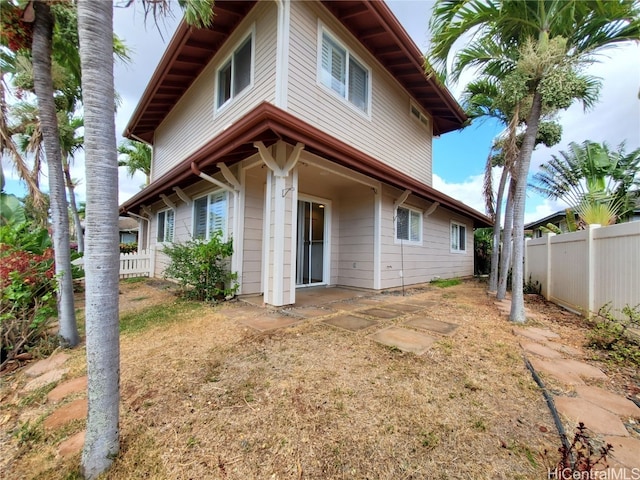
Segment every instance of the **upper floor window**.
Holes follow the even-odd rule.
[[[254,39],[251,33],[234,51],[231,56],[227,59],[219,69],[217,73],[217,108],[220,108],[249,87],[252,81],[253,47]]]
[[[169,209],[158,212],[157,217],[158,222],[157,231],[157,240],[159,243],[166,242],[172,242],[174,237],[175,213],[173,209]]]
[[[217,191],[195,200],[193,204],[193,238],[209,240],[214,232],[221,231],[223,240],[227,238],[227,228],[228,210],[227,191]]]
[[[451,252],[466,252],[466,226],[462,224],[455,222],[451,222]]]
[[[319,72],[320,82],[327,87],[365,113],[369,113],[370,81],[370,70],[361,63],[344,47],[325,31],[322,30]]]
[[[412,243],[419,244],[422,242],[422,213],[416,210],[404,207],[398,207],[396,211],[395,234],[396,241],[407,241]]]

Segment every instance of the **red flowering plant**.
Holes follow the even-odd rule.
[[[33,32],[33,23],[26,22],[23,18],[24,8],[9,0],[0,0],[0,43],[8,47],[12,52],[16,52],[20,50],[30,49],[31,47]]]
[[[36,253],[0,242],[0,334],[2,338],[2,345],[0,369],[18,354],[28,350],[45,337],[52,318],[56,317],[56,284],[53,249],[49,247],[44,249],[41,253]]]

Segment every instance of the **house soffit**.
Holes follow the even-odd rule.
[[[434,135],[438,135],[460,128],[466,119],[464,112],[448,90],[433,76],[426,76],[424,69],[424,56],[383,1],[339,0],[340,1],[320,1],[378,60],[390,73],[433,118]],[[245,1],[216,0],[214,8],[215,15],[213,25],[207,29],[191,28],[182,20],[148,85],[124,133],[125,137],[136,137],[152,144],[155,130],[257,2],[249,0]]]

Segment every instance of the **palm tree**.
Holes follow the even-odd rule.
[[[146,178],[145,186],[147,186],[150,182],[152,152],[151,148],[148,144],[128,139],[118,146],[118,153],[123,156],[123,160],[119,160],[118,165],[120,167],[127,167],[127,173],[131,178],[138,171],[144,174]]]
[[[595,54],[604,47],[616,43],[640,38],[640,8],[635,0],[619,0],[603,2],[589,2],[578,0],[501,0],[439,0],[434,7],[430,25],[433,36],[430,58],[437,70],[446,71],[447,60],[455,42],[465,36],[470,36],[470,41],[457,53],[451,72],[455,81],[466,68],[477,68],[480,74],[498,78],[513,97],[514,103],[527,111],[526,126],[518,156],[514,190],[513,237],[513,286],[510,319],[516,322],[525,322],[523,289],[524,225],[525,197],[528,172],[541,118],[546,111],[565,109],[576,99],[581,100],[587,107],[595,102],[594,91],[598,81],[582,74],[579,68],[593,61]]]
[[[608,219],[596,221],[584,217],[587,212],[599,211],[621,219],[633,212],[636,199],[640,194],[640,148],[626,154],[624,144],[619,145],[616,151],[612,151],[606,143],[602,144],[586,141],[581,144],[570,142],[568,151],[560,151],[559,156],[553,155],[550,161],[540,166],[540,171],[535,174],[530,188],[549,198],[562,200],[572,209],[583,212],[582,219],[587,224],[595,222],[607,224]]]
[[[86,293],[86,338],[88,389],[88,410],[85,443],[82,455],[82,471],[86,478],[93,479],[108,469],[119,449],[119,346],[118,279],[119,269],[117,148],[113,105],[115,98],[113,72],[113,7],[111,2],[98,2],[94,0],[78,0],[78,20],[85,126],[85,164],[87,183],[85,269]],[[180,0],[180,5],[186,8],[185,20],[197,26],[210,26],[212,19],[212,1],[186,2]],[[146,5],[154,7],[163,2],[150,1]]]
[[[75,231],[78,250],[79,254],[84,252],[84,236],[76,200],[75,193],[76,182],[71,178],[70,169],[70,163],[73,159],[76,152],[83,148],[84,140],[84,136],[78,136],[77,132],[83,125],[83,119],[75,116],[70,112],[60,112],[58,116],[60,131],[60,135],[61,153],[65,182],[69,195],[69,203]]]
[[[72,347],[78,344],[79,338],[76,322],[73,295],[73,284],[70,253],[68,210],[62,164],[57,115],[54,94],[52,71],[52,49],[54,18],[48,2],[33,2],[34,18],[32,53],[34,88],[37,97],[40,121],[47,160],[54,249],[56,272],[58,279],[58,305],[59,335],[63,343]]]

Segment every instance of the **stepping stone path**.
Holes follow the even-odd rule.
[[[410,352],[420,355],[424,354],[433,343],[438,339],[426,334],[400,327],[388,327],[369,336],[374,340],[388,346],[397,348],[403,351]]]
[[[555,394],[554,399],[555,406],[565,423],[565,428],[570,441],[576,426],[581,422],[602,441],[613,445],[613,452],[608,456],[610,476],[605,478],[632,478],[632,473],[637,472],[640,465],[640,440],[631,436],[624,423],[640,421],[640,408],[633,402],[620,395],[602,388],[587,385],[584,380],[599,380],[606,385],[608,378],[605,373],[584,361],[582,352],[578,349],[562,344],[559,335],[547,329],[531,327],[518,327],[513,329],[513,333],[523,338],[520,344],[535,371],[541,376],[566,386],[567,395]],[[498,308],[508,313],[510,308],[508,301],[498,303]]]
[[[323,321],[322,323],[345,329],[351,331],[356,331],[364,329],[376,324],[378,323],[374,321],[351,315],[342,315],[340,316],[334,317]]]
[[[43,422],[44,428],[48,431],[54,431],[65,426],[72,421],[86,418],[87,412],[87,401],[86,397],[87,377],[83,376],[66,381],[58,385],[47,394],[47,401],[53,404],[62,404],[56,407]],[[60,380],[69,370],[65,365],[71,356],[66,353],[62,352],[53,355],[48,358],[34,363],[24,371],[25,375],[32,378],[22,389],[22,393],[27,393],[35,389]],[[58,446],[58,454],[62,457],[72,456],[80,452],[84,444],[85,431],[83,430],[60,442]],[[84,393],[82,397],[66,403],[60,403],[71,395],[80,395]]]

